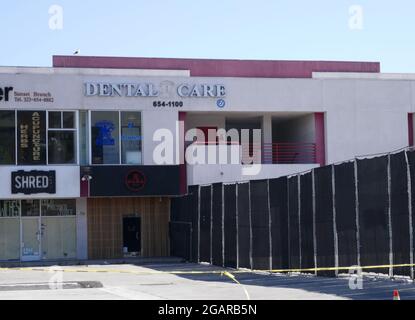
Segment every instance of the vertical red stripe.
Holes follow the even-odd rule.
[[[185,158],[185,142],[184,138],[185,134],[184,132],[180,133],[180,137],[177,138],[183,137],[180,142],[180,150],[179,150],[181,157],[180,155],[181,162],[183,158],[183,163],[180,163],[180,193],[182,194],[186,194],[187,192],[187,168]],[[184,124],[186,119],[186,112],[179,112],[179,121],[182,121],[183,123]]]
[[[408,138],[409,146],[413,146],[414,144],[414,136],[413,119],[413,113],[408,113]]]
[[[316,163],[320,164],[320,166],[324,166],[326,164],[325,149],[325,123],[324,118],[325,114],[323,113],[315,113],[315,132],[316,154]]]
[[[83,197],[89,197],[89,181],[82,181],[82,179],[81,178],[80,187],[80,196]]]

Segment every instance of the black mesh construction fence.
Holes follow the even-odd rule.
[[[370,159],[357,160],[358,192],[359,231],[360,245],[360,262],[362,266],[383,265],[389,264],[390,242],[388,210],[389,212],[388,187],[388,157],[384,156]],[[378,272],[379,270],[374,269],[369,271]]]
[[[300,241],[301,247],[301,269],[313,268],[315,266],[314,259],[314,235],[313,212],[313,195],[312,176],[311,172],[300,176],[300,233],[301,237]]]
[[[287,200],[288,190],[288,180],[286,176],[281,178],[269,180],[269,184],[271,216],[271,223],[272,267],[274,269],[289,269],[288,233],[288,204]]]
[[[250,181],[251,218],[252,238],[252,265],[253,269],[262,270],[270,270],[270,232],[269,215],[268,192],[268,181],[265,180]]]
[[[237,266],[237,222],[236,207],[237,209],[236,200],[236,184],[232,184],[230,185],[224,185],[224,246],[224,263],[225,267],[229,267],[236,268]]]
[[[335,266],[335,248],[334,225],[333,200],[332,175],[332,167],[329,166],[314,169],[315,206],[315,224],[316,258],[318,268],[327,268]],[[336,272],[323,270],[316,273],[319,275],[330,276],[334,276]]]
[[[251,231],[250,214],[249,187],[249,183],[244,183],[242,184],[237,184],[237,213],[238,217],[237,221],[238,229],[238,267],[243,268],[251,268],[250,252],[251,250]]]
[[[232,184],[214,184],[206,186],[191,186],[187,195],[179,198],[171,198],[170,240],[171,254],[196,262],[209,262],[215,265],[263,270],[276,269],[299,269],[386,265],[386,268],[364,269],[378,273],[413,276],[413,267],[393,267],[393,264],[413,264],[415,241],[413,234],[415,222],[415,151],[409,150],[371,158],[361,159],[313,169],[309,172],[275,179],[261,180]],[[317,270],[317,275],[334,276],[339,272],[332,270]]]
[[[339,267],[346,267],[358,265],[357,246],[357,235],[356,212],[356,198],[355,194],[356,190],[354,171],[354,162],[348,162],[337,165],[334,167],[335,189],[336,228],[338,241],[338,263]]]
[[[407,152],[407,164],[409,171],[410,183],[408,184],[408,188],[410,188],[410,192],[408,192],[408,196],[411,214],[411,224],[410,228],[412,237],[412,245],[411,243],[412,251],[410,253],[412,257],[414,256],[415,252],[413,251],[415,247],[415,238],[413,234],[413,233],[415,229],[415,152]],[[411,262],[413,265],[414,261],[413,258],[412,258]],[[413,273],[411,276],[413,277]]]
[[[191,247],[192,241],[191,237],[192,227],[191,217],[192,211],[188,207],[189,202],[187,196],[183,197],[177,198],[172,198],[171,203],[171,221],[169,226],[170,246],[170,256],[180,257],[184,259],[189,261],[191,258]]]
[[[223,184],[213,184],[212,189],[212,243],[212,265],[223,266],[223,213],[222,198]]]
[[[402,152],[390,155],[390,198],[392,233],[392,250],[393,264],[404,264],[410,262],[410,217],[408,197],[408,173],[405,152]],[[411,276],[410,267],[405,268],[393,268],[393,274]]]
[[[195,262],[199,262],[199,231],[198,233],[199,225],[199,186],[190,186],[189,189],[188,202],[189,200],[188,208],[192,214],[191,214],[190,218],[192,224],[191,235],[192,242],[191,243],[191,257],[190,261]]]
[[[201,186],[200,189],[200,200],[199,198],[200,206],[200,221],[199,252],[199,262],[211,262],[211,223],[212,203],[211,199],[212,187],[210,186]]]
[[[288,238],[289,260],[289,269],[298,269],[301,267],[300,260],[301,255],[300,250],[300,227],[299,204],[299,186],[298,182],[299,178],[298,176],[293,176],[288,179]]]

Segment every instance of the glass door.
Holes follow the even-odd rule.
[[[42,232],[40,216],[39,200],[22,200],[21,209],[21,261],[35,261],[41,259],[41,242]]]

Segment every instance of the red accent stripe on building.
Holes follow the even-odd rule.
[[[89,197],[89,181],[82,181],[82,179],[81,178],[80,185],[80,196],[83,197]]]
[[[414,144],[414,136],[413,119],[413,113],[408,113],[408,138],[409,146],[413,146]]]
[[[325,151],[325,114],[320,112],[321,113],[315,113],[315,132],[316,154],[316,163],[320,164],[320,166],[325,166],[326,162]]]
[[[191,76],[210,77],[247,77],[270,78],[312,78],[312,72],[353,72],[376,73],[380,73],[380,62],[374,62],[320,61],[296,61],[250,60],[197,59],[156,58],[112,57],[80,56],[53,56],[53,67],[74,68],[105,68],[128,69],[156,69],[179,70],[190,70]]]
[[[181,141],[180,142],[180,158],[181,162],[179,167],[180,175],[180,193],[183,194],[187,194],[187,167],[185,159],[185,142],[184,138],[185,136],[185,132],[179,132]],[[186,118],[186,112],[179,112],[179,121],[183,122],[183,129],[179,129],[184,131],[185,126],[184,125]]]

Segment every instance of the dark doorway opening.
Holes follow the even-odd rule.
[[[140,255],[141,251],[141,217],[124,217],[123,220],[123,239],[124,255]]]

